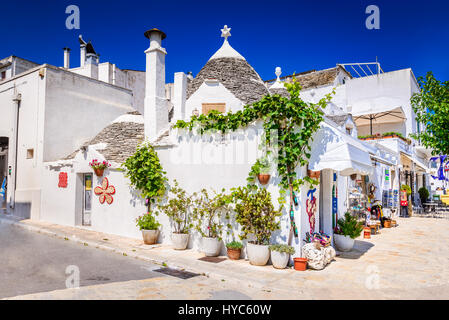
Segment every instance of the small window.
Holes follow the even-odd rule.
[[[5,79],[6,77],[6,71],[2,71],[1,74],[1,80]]]
[[[352,133],[352,128],[348,127],[346,127],[346,131],[348,135],[351,135]]]
[[[34,157],[34,149],[27,149],[27,159],[33,159]]]
[[[224,113],[226,109],[226,104],[224,103],[203,103],[202,106],[202,114],[208,115],[207,114],[212,110],[214,110]]]

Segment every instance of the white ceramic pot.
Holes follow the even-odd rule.
[[[249,243],[248,243],[246,248],[247,250],[247,254],[250,264],[260,266],[266,265],[270,257],[270,253],[269,246],[267,245],[260,245]]]
[[[349,251],[353,248],[355,240],[348,236],[338,235],[339,234],[334,234],[334,241],[336,246],[339,251]]]
[[[141,230],[142,232],[143,240],[145,244],[151,245],[156,243],[158,238],[159,232],[159,230]]]
[[[173,246],[175,250],[185,250],[187,247],[189,240],[189,234],[176,233],[172,233],[171,238]]]
[[[203,237],[202,240],[202,250],[205,255],[208,256],[214,257],[219,255],[221,247],[221,242],[217,238]]]
[[[290,254],[288,253],[275,251],[271,251],[271,259],[273,267],[277,269],[285,269],[287,266],[289,260]]]

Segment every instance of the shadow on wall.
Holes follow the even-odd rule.
[[[27,202],[22,203],[20,202],[16,202],[15,205],[14,209],[12,209],[8,208],[8,213],[12,215],[14,217],[19,218],[23,220],[28,219],[30,219],[31,215],[31,203]]]
[[[375,245],[367,241],[355,240],[354,246],[352,250],[348,252],[340,252],[339,258],[348,259],[358,259],[371,249],[371,248]]]

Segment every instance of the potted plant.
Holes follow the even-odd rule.
[[[145,204],[147,207],[147,214],[141,217],[145,217],[146,221],[150,221],[150,218],[145,216],[151,215],[151,205],[158,200],[165,194],[166,188],[166,180],[165,173],[163,170],[156,152],[149,142],[145,142],[139,146],[134,154],[125,161],[122,165],[125,171],[125,176],[130,179],[132,186],[139,191],[139,195],[145,200]],[[153,230],[151,229],[142,229],[145,230]]]
[[[212,197],[206,189],[202,189],[198,194],[196,192],[194,195],[193,217],[195,229],[202,235],[202,251],[207,256],[218,256],[221,249],[222,234],[224,225],[223,220],[224,218],[229,219],[229,210],[230,212],[228,196],[224,194],[224,190],[220,193],[215,193]]]
[[[110,162],[104,160],[103,162],[98,161],[97,159],[93,159],[89,164],[89,166],[93,169],[95,173],[98,177],[102,177],[104,173],[104,169],[105,169],[111,166],[112,165],[108,163]]]
[[[307,169],[307,173],[308,177],[312,178],[313,179],[319,179],[320,175],[321,172],[319,171],[313,171],[309,169]]]
[[[256,265],[265,265],[268,261],[270,256],[269,245],[268,245],[272,232],[280,228],[280,222],[276,219],[282,215],[281,210],[275,210],[271,198],[271,194],[264,188],[252,188],[248,186],[233,189],[232,198],[235,205],[235,210],[236,214],[235,218],[242,228],[242,232],[240,236],[241,240],[246,239],[251,236],[252,240],[247,243],[247,255],[251,264]]]
[[[191,206],[192,202],[191,197],[181,188],[176,180],[174,180],[174,186],[170,188],[169,192],[173,195],[168,199],[167,203],[163,205],[159,205],[158,209],[165,213],[170,219],[173,229],[171,239],[175,250],[182,250],[186,249],[189,241],[189,232],[193,225],[192,222]]]
[[[232,241],[232,242],[226,244],[227,252],[228,257],[233,260],[239,260],[241,255],[241,251],[243,247],[243,244],[240,242],[236,241]]]
[[[160,225],[152,214],[148,212],[148,213],[138,217],[136,220],[137,224],[136,224],[140,229],[142,232],[143,240],[145,244],[151,245],[156,243],[158,238],[159,233],[158,229]]]
[[[423,187],[421,187],[418,191],[420,197],[421,203],[425,203],[429,197],[430,194],[427,188]]]
[[[263,157],[256,160],[255,164],[252,166],[251,170],[247,179],[249,183],[254,183],[255,179],[255,177],[257,177],[259,182],[261,185],[265,185],[269,182],[271,175],[271,165],[269,160],[267,157]]]
[[[354,239],[360,236],[364,228],[364,224],[360,222],[348,212],[346,212],[344,218],[340,218],[337,222],[337,226],[334,231],[334,236],[335,244],[340,251],[349,251],[353,248],[354,244]]]
[[[289,259],[290,255],[294,254],[295,253],[295,249],[291,246],[284,244],[273,244],[275,245],[270,245],[269,247],[271,254],[271,260],[274,268],[281,269],[285,269],[287,266]]]

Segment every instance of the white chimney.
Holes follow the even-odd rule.
[[[152,29],[145,32],[145,36],[150,40],[150,47],[145,51],[146,57],[145,93],[144,108],[144,126],[145,138],[150,140],[150,141],[157,137],[160,132],[168,126],[168,115],[167,100],[165,94],[165,57],[167,53],[166,51],[161,45],[162,40],[166,38],[166,34],[157,29]]]
[[[84,45],[80,45],[80,67],[84,67],[86,58],[86,46]]]
[[[174,111],[174,121],[179,120],[184,120],[185,116],[186,93],[187,87],[187,75],[183,72],[177,72],[174,76],[174,95],[173,99]]]
[[[65,69],[69,69],[70,67],[70,48],[65,47],[64,49],[63,47],[64,53],[64,67]]]

